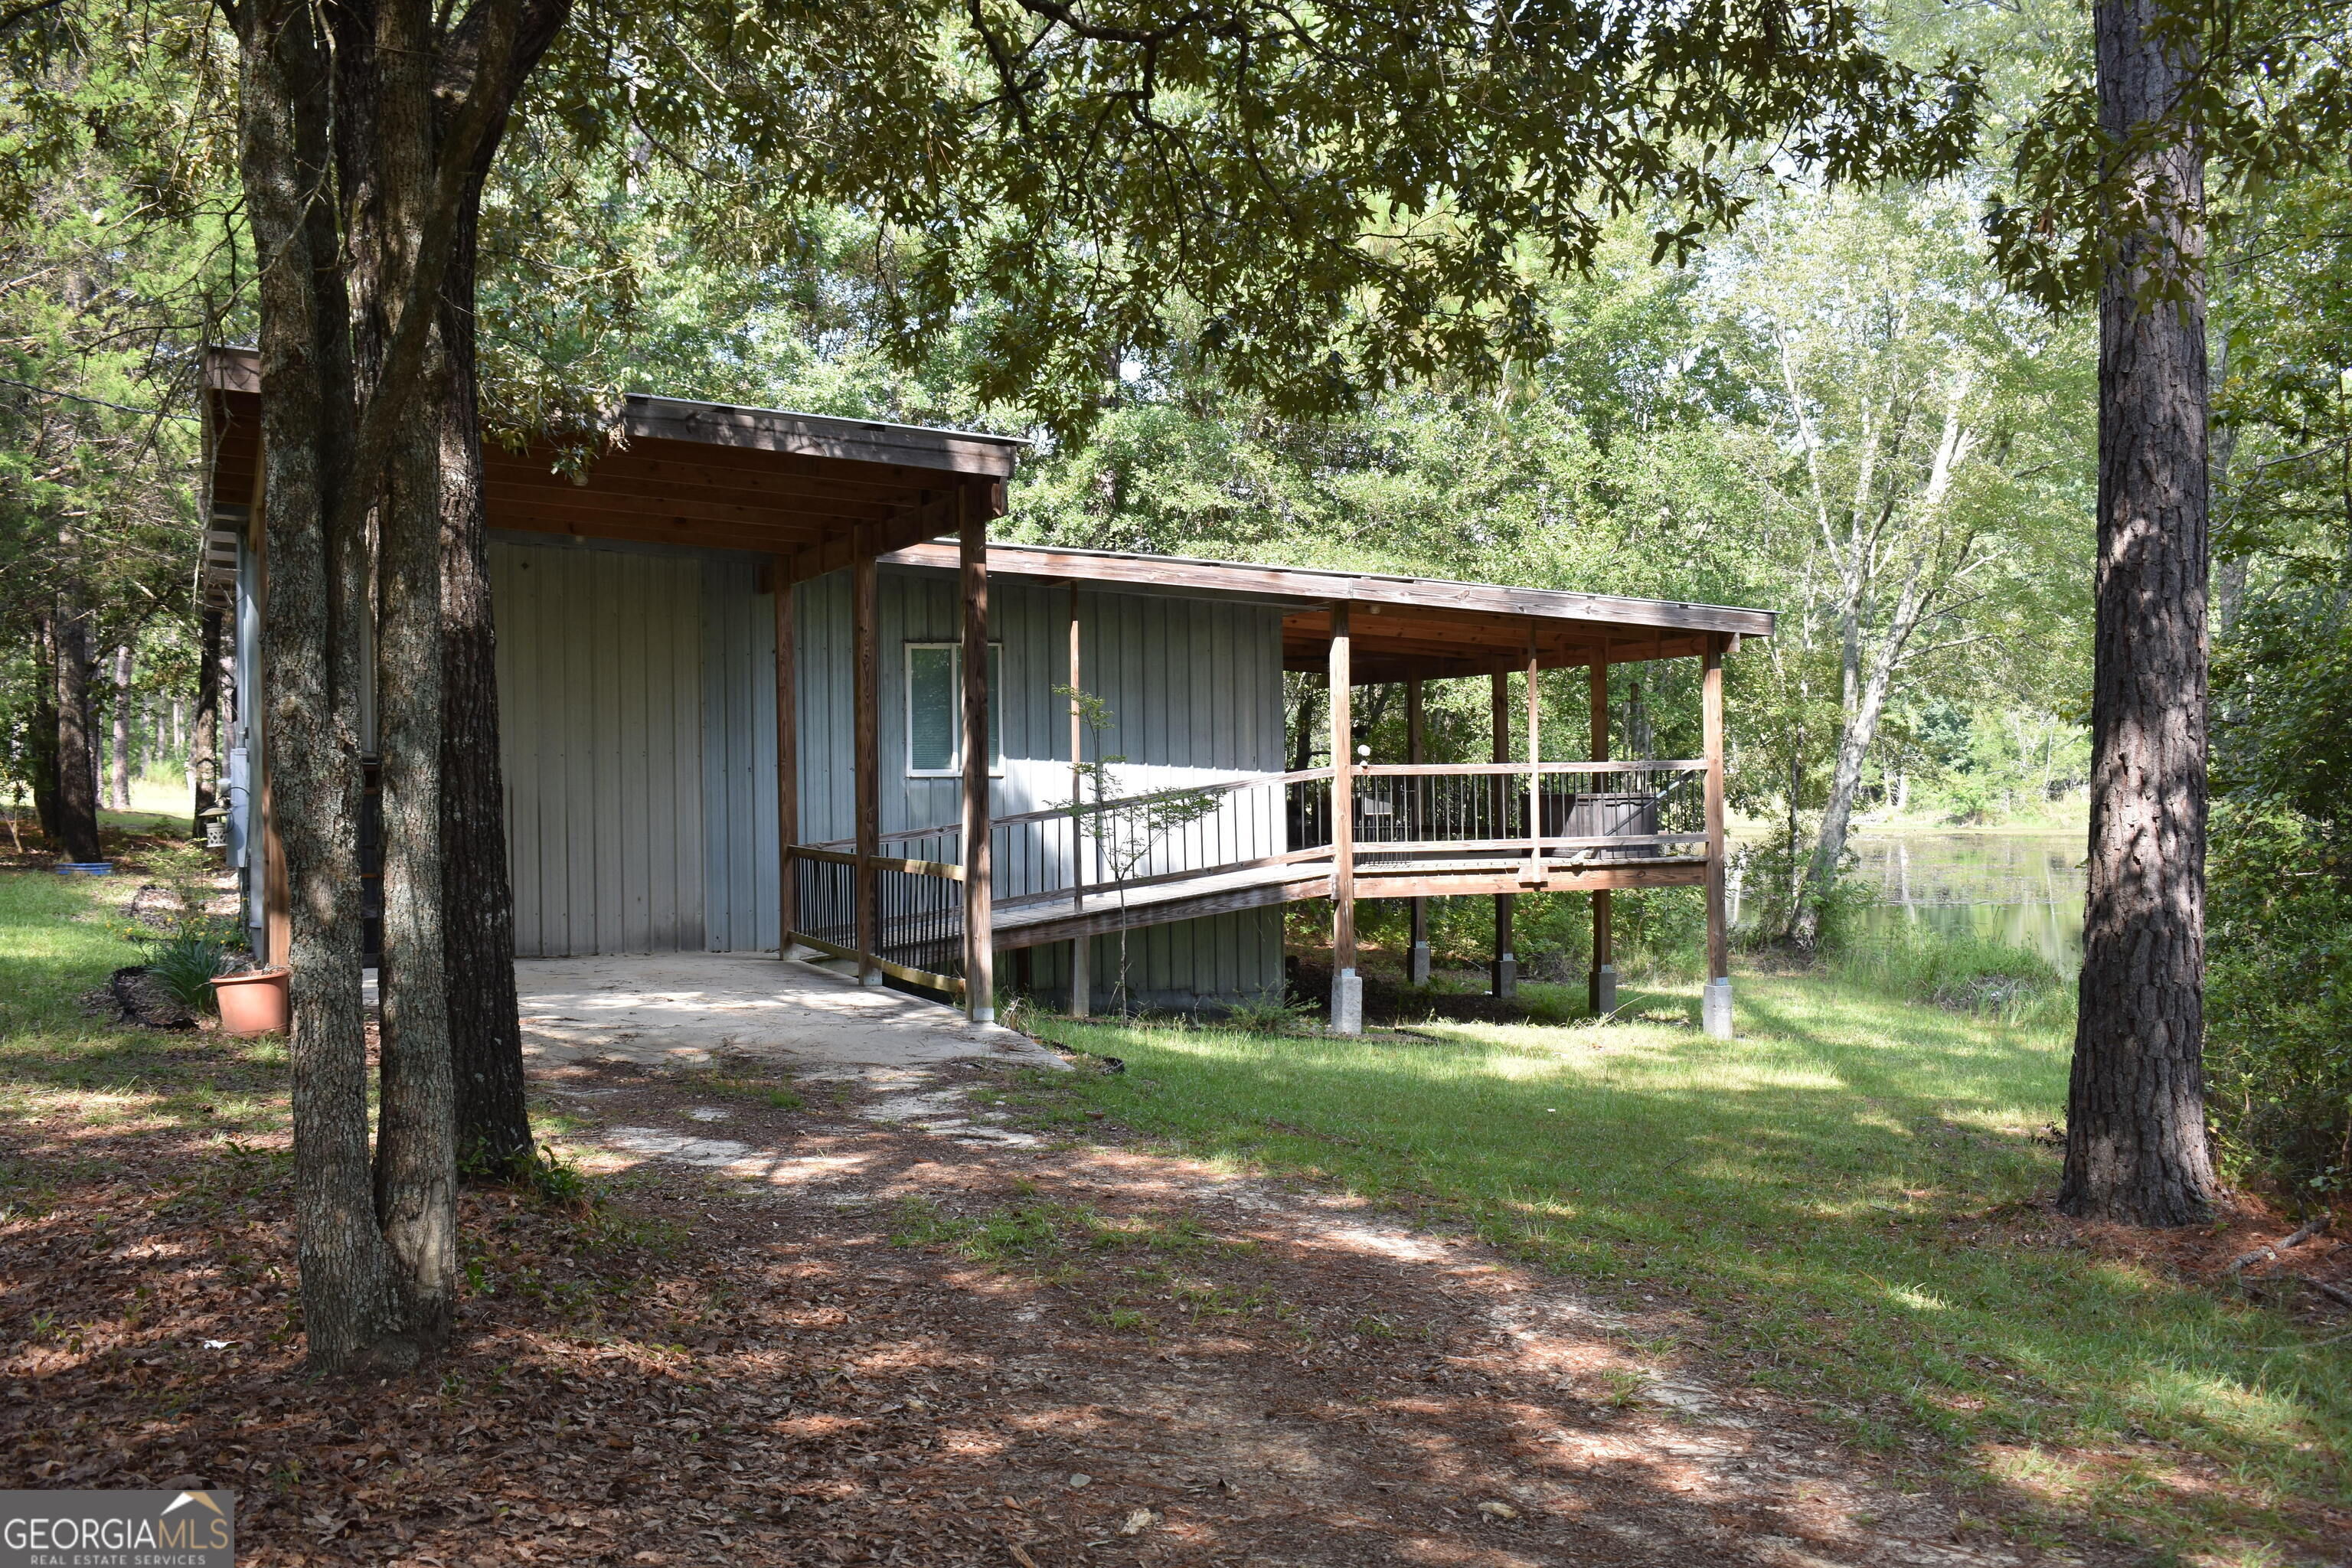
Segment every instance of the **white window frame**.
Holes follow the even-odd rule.
[[[962,647],[961,641],[911,640],[903,644],[902,676],[903,742],[907,763],[905,775],[911,778],[961,778],[963,763]],[[948,650],[951,658],[951,720],[957,742],[951,765],[939,769],[915,768],[913,658],[919,650]],[[991,681],[989,695],[992,714],[995,719],[997,751],[991,763],[990,777],[1003,777],[1002,696],[998,690],[1004,662],[1003,641],[992,638],[989,644],[1000,679]]]

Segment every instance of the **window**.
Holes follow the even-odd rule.
[[[908,644],[906,675],[908,775],[917,776],[953,776],[961,771],[961,652],[958,643]],[[989,648],[989,744],[992,773],[1001,772],[1003,756],[999,694],[1002,685],[1003,645],[992,642]]]

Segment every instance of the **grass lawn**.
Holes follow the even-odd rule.
[[[67,879],[44,871],[0,871],[0,1124],[38,1116],[47,1102],[70,1099],[79,1114],[95,1123],[136,1121],[195,1129],[224,1138],[283,1127],[284,1046],[278,1041],[234,1042],[214,1034],[167,1034],[118,1026],[84,1007],[81,998],[116,968],[143,962],[143,950],[119,935],[120,904],[142,881],[135,872],[108,879]],[[0,1187],[10,1186],[16,1173],[0,1162]]]
[[[2050,1005],[1994,1016],[1932,1005],[1883,975],[1740,975],[1737,1041],[1710,1042],[1691,1027],[1696,992],[1662,991],[1625,1010],[1645,1021],[1606,1027],[1433,1024],[1360,1040],[1043,1019],[1037,1032],[1085,1051],[1124,1058],[1128,1070],[1037,1091],[1046,1116],[1098,1110],[1187,1152],[1272,1171],[1317,1175],[1437,1221],[1461,1221],[1531,1262],[1584,1280],[1601,1297],[1676,1316],[1712,1372],[1798,1399],[1866,1445],[2190,1560],[2258,1563],[2341,1550],[2352,1528],[2352,1346],[2284,1313],[2179,1278],[2047,1210],[2060,1159],[2044,1129],[2063,1116],[2071,1028]]]

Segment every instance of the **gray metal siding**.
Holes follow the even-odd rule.
[[[749,563],[712,559],[703,565],[703,773],[707,948],[712,951],[772,950],[778,946],[773,599],[757,592],[757,569]],[[826,765],[821,755],[803,759],[803,772]]]
[[[1123,755],[1117,787],[1129,794],[1254,772],[1278,773],[1285,765],[1280,611],[1268,605],[1081,590],[1082,685],[1111,708],[1113,723],[1090,755]],[[992,811],[1002,816],[1065,804],[1070,788],[1067,705],[1052,689],[1067,682],[1067,589],[1000,581],[992,584],[992,637],[1004,645],[999,704],[1004,765],[992,790]],[[796,588],[803,842],[841,841],[854,835],[851,580],[842,571]],[[959,781],[906,776],[905,645],[957,640],[960,629],[954,579],[942,572],[886,567],[877,584],[883,831],[952,824],[960,813]],[[1188,1008],[1278,989],[1282,982],[1279,911],[1249,911],[1130,932],[1129,961],[1139,1005]],[[1067,884],[1068,829],[1055,824],[998,837],[993,886],[1001,898]],[[1066,948],[1038,949],[1032,960],[1041,992],[1066,987]],[[1097,941],[1094,972],[1107,988],[1116,969],[1117,938]],[[1281,831],[1276,821],[1258,825],[1259,841]]]
[[[749,561],[501,541],[492,546],[510,865],[516,889],[518,952],[525,955],[775,948],[773,608]],[[1082,592],[1087,686],[1114,710],[1104,749],[1126,756],[1118,785],[1130,792],[1284,766],[1279,610],[1262,605]],[[992,635],[1004,648],[1000,709],[1005,763],[992,793],[1000,816],[1062,804],[1069,790],[1067,708],[1052,689],[1066,682],[1066,590],[1001,582],[992,586]],[[839,573],[797,586],[802,841],[843,840],[853,834],[850,574]],[[879,582],[884,831],[953,823],[960,811],[959,781],[906,776],[905,645],[958,638],[954,580],[945,573],[886,568]],[[1280,912],[1250,911],[1130,932],[1130,964],[1139,1005],[1187,1008],[1280,987]],[[996,889],[1001,897],[1066,883],[1068,837],[1059,826],[998,839]],[[1034,954],[1040,991],[1065,985],[1066,949]],[[1117,938],[1097,939],[1096,973],[1107,989],[1116,970]]]
[[[1128,932],[1132,1005],[1144,1009],[1189,1012],[1283,994],[1283,909],[1276,906],[1139,929]],[[1093,938],[1089,959],[1092,1009],[1098,1016],[1118,1008],[1119,939],[1113,934]],[[1033,985],[1037,998],[1050,1006],[1066,1006],[1068,993],[1068,943],[1055,943],[1032,950]],[[998,965],[1000,983],[1010,985],[1013,964],[1001,956]]]
[[[508,840],[520,956],[549,956],[693,950],[705,946],[704,865],[702,563],[688,558],[604,549],[496,542],[491,547]]]

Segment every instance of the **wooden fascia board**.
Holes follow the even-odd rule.
[[[1018,454],[1028,443],[961,433],[704,404],[635,395],[628,397],[622,424],[630,436],[810,458],[994,478],[1010,478]]]
[[[486,503],[536,507],[551,514],[577,513],[622,517],[649,516],[680,523],[703,522],[721,526],[799,531],[814,536],[861,522],[886,522],[894,513],[883,506],[836,510],[838,502],[807,507],[774,503],[760,506],[710,500],[686,490],[660,496],[619,493],[599,487],[545,486],[490,477],[484,483]]]
[[[1390,605],[1483,617],[1507,616],[1591,626],[1617,634],[1629,630],[1717,631],[1754,637],[1770,636],[1775,614],[1770,611],[1381,575],[1354,576],[1300,568],[1279,568],[1053,550],[1035,546],[1004,546],[992,551],[991,570],[1001,574],[1272,599],[1300,605],[1343,601],[1372,610]],[[905,564],[932,564],[929,560],[909,560]]]
[[[576,491],[600,491],[625,495],[694,496],[717,503],[833,510],[847,514],[878,516],[907,500],[910,486],[814,479],[749,468],[728,468],[662,458],[642,458],[630,451],[601,458],[578,483],[554,469],[547,456],[504,456],[486,461],[485,473],[508,482],[539,484]]]
[[[575,513],[552,513],[524,505],[489,508],[486,521],[493,531],[625,541],[688,549],[740,552],[767,555],[805,547],[808,536],[769,530],[738,530],[693,521],[673,523],[652,519]]]

